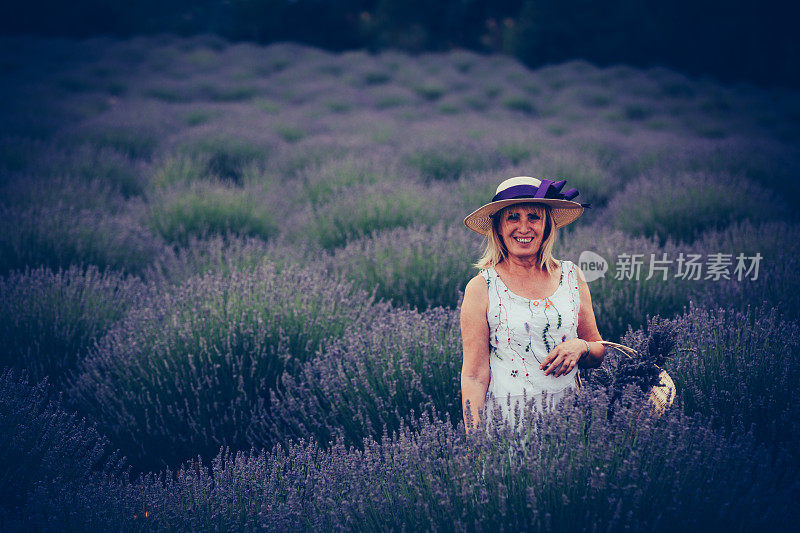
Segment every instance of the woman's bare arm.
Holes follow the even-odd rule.
[[[484,278],[479,275],[472,278],[466,287],[461,310],[461,328],[463,347],[463,360],[461,376],[462,407],[464,415],[465,428],[469,431],[470,426],[468,421],[471,415],[472,427],[477,427],[491,377],[489,355],[489,329],[487,321],[488,297],[488,289]]]

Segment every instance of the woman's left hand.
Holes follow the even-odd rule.
[[[558,377],[570,373],[578,364],[582,356],[587,350],[587,345],[580,337],[562,342],[553,349],[541,363],[540,368],[547,376],[552,373],[553,377]]]

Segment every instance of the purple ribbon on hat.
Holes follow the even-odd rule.
[[[491,202],[503,200],[527,198],[538,199],[558,199],[571,201],[579,195],[578,189],[573,188],[562,193],[561,190],[566,183],[566,180],[561,180],[557,182],[547,179],[542,179],[539,187],[527,184],[516,185],[505,189],[494,196]],[[579,204],[585,208],[590,208],[590,204]]]

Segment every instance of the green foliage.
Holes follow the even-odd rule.
[[[85,135],[85,140],[102,147],[107,147],[134,158],[145,158],[150,156],[157,148],[160,140],[155,132],[149,131],[145,128],[107,126],[90,129]]]
[[[263,98],[260,98],[253,100],[253,104],[260,110],[270,114],[273,114],[277,112],[281,109],[281,106],[277,103],[269,99]]]
[[[637,104],[629,104],[624,107],[624,115],[626,119],[633,121],[638,121],[646,119],[650,116],[651,112],[645,105]]]
[[[192,277],[210,273],[218,273],[222,275],[229,275],[238,270],[244,271],[253,269],[267,262],[273,263],[278,271],[299,264],[313,252],[304,248],[297,243],[285,246],[253,237],[240,237],[233,235],[213,236],[200,239],[191,236],[185,247],[166,248],[146,274],[148,280],[169,285],[180,284]]]
[[[167,192],[152,200],[147,211],[146,222],[155,232],[170,242],[185,246],[191,237],[232,234],[240,236],[254,236],[267,240],[277,233],[276,215],[264,206],[252,190],[231,188],[221,184],[206,183],[193,185],[187,188],[177,188]]]
[[[430,227],[400,228],[378,233],[349,244],[344,248],[336,251],[332,259],[332,267],[368,291],[375,290],[376,297],[390,301],[396,306],[404,305],[422,309],[438,306],[457,308],[466,283],[478,271],[470,265],[477,260],[479,240],[462,228],[441,223]]]
[[[536,114],[536,110],[535,106],[531,100],[527,98],[519,96],[510,96],[503,100],[503,106],[509,110],[516,111],[531,115]]]
[[[589,203],[595,208],[603,205],[616,193],[620,179],[613,171],[607,163],[603,163],[601,159],[589,152],[578,147],[565,147],[555,146],[549,149],[538,148],[535,154],[530,160],[530,165],[537,169],[536,177],[549,177],[567,180],[567,187],[576,187],[580,193],[576,200],[580,202]]]
[[[707,174],[682,174],[675,176],[656,176],[631,183],[608,205],[614,226],[634,234],[660,237],[662,241],[669,237],[684,241],[692,241],[703,230],[723,227],[728,224],[746,219],[755,220],[773,220],[786,216],[788,209],[780,200],[775,199],[771,193],[743,178],[734,179],[730,176]]]
[[[342,101],[330,101],[325,104],[325,106],[328,110],[335,113],[346,113],[352,110],[354,108],[350,103]]]
[[[54,272],[46,268],[11,273],[0,279],[0,366],[27,370],[33,381],[38,382],[46,378],[59,389],[63,386],[62,381],[105,331],[124,316],[125,311],[141,297],[142,287],[139,281],[113,272],[100,273],[96,267],[81,268],[73,266],[67,270]]]
[[[273,126],[273,130],[279,135],[287,142],[291,143],[296,142],[304,138],[306,134],[303,130],[295,126],[284,124],[280,124]]]
[[[66,186],[67,190],[74,188],[76,181],[95,182],[128,198],[142,194],[146,187],[146,181],[143,177],[144,167],[129,154],[110,147],[99,146],[89,143],[73,146],[61,146],[54,143],[39,147],[35,156],[27,165],[27,170],[36,173],[36,180],[56,182],[67,175],[73,183]]]
[[[299,212],[290,225],[289,235],[302,240],[313,239],[326,249],[332,249],[379,230],[435,222],[439,219],[433,198],[417,187],[406,186],[396,189],[389,186],[379,185],[370,187],[345,190],[336,201]],[[307,218],[315,221],[309,230]]]
[[[445,88],[437,83],[432,82],[414,86],[413,89],[416,94],[425,100],[431,101],[435,101],[441,98],[445,93]]]
[[[258,161],[267,159],[270,154],[270,146],[260,142],[256,142],[240,137],[224,135],[202,137],[185,142],[179,149],[179,153],[184,154],[191,158],[196,157],[206,161],[206,173],[212,176],[237,183],[242,182],[242,176],[247,166]]]
[[[485,98],[478,96],[466,96],[463,100],[464,104],[469,108],[475,111],[484,111],[489,107],[489,102]]]
[[[378,98],[376,102],[376,108],[380,110],[403,106],[409,104],[410,100],[409,98],[399,94],[386,94]]]
[[[605,92],[596,91],[584,95],[583,100],[584,104],[590,107],[595,108],[604,108],[610,105],[613,100],[612,96]]]
[[[379,85],[388,83],[392,78],[390,74],[386,72],[380,71],[373,71],[363,74],[363,83],[367,85]]]
[[[10,207],[0,204],[0,219],[14,221],[13,225],[7,225],[0,234],[0,272],[29,267],[47,266],[55,270],[73,265],[95,265],[102,269],[109,267],[139,275],[149,266],[160,251],[164,243],[155,238],[127,213],[109,214],[96,208],[84,208],[59,205],[54,206]]]
[[[535,151],[534,147],[527,143],[512,142],[499,146],[498,151],[513,164],[516,165],[529,158]]]
[[[489,163],[484,155],[475,151],[468,146],[459,146],[443,146],[432,148],[424,148],[407,155],[404,159],[406,164],[419,170],[424,179],[438,181],[455,180],[467,172],[476,171],[487,168]]]
[[[259,93],[256,87],[244,85],[228,85],[206,84],[201,87],[203,94],[212,101],[219,102],[235,102],[249,100]]]
[[[301,179],[302,184],[301,191],[302,196],[316,206],[328,203],[338,195],[348,190],[357,190],[357,186],[373,185],[380,182],[387,183],[393,181],[396,170],[376,167],[372,162],[356,158],[348,157],[342,159],[331,161],[323,165],[319,165],[303,172]]]
[[[209,121],[214,115],[213,113],[202,109],[196,109],[191,111],[186,112],[182,117],[185,123],[189,126],[196,126],[201,125]]]
[[[190,101],[192,98],[191,94],[187,94],[187,92],[178,87],[172,86],[155,86],[146,88],[143,92],[144,96],[170,103],[174,103]]]
[[[186,155],[179,155],[166,158],[156,164],[150,182],[151,187],[155,190],[160,191],[178,186],[187,187],[202,180],[206,177],[208,169],[208,163],[199,157],[194,157]]]

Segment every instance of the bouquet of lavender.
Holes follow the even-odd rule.
[[[656,316],[649,320],[646,330],[628,331],[620,343],[632,349],[629,353],[612,346],[606,346],[606,355],[600,368],[590,371],[585,381],[589,388],[599,388],[604,390],[611,400],[609,404],[609,418],[612,414],[612,407],[622,396],[622,392],[631,385],[647,395],[654,387],[661,385],[660,375],[665,362],[675,351],[677,336],[675,325],[672,321]]]

